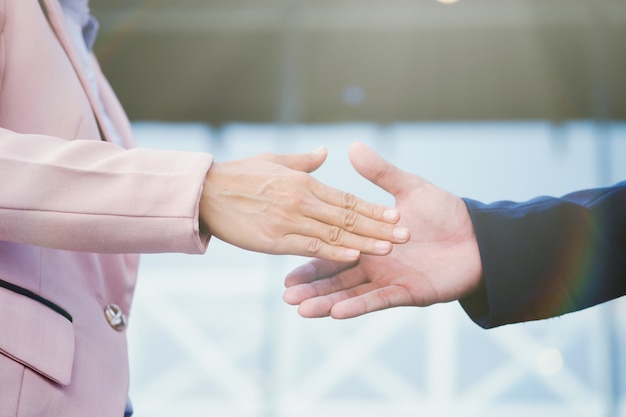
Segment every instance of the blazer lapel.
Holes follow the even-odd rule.
[[[97,77],[100,98],[105,109],[110,119],[126,148],[130,148],[135,146],[131,124],[122,106],[109,83],[104,75],[94,54],[92,52],[91,57],[92,66]]]
[[[109,133],[105,127],[104,117],[91,88],[86,74],[80,63],[78,53],[75,49],[71,39],[66,29],[62,10],[58,0],[40,0],[46,13],[50,24],[70,60],[75,71],[87,96],[103,137],[106,141],[112,141]]]

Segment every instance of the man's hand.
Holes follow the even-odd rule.
[[[421,178],[403,171],[384,160],[372,150],[361,144],[353,144],[350,150],[350,159],[356,170],[363,176],[395,196],[398,210],[403,215],[399,224],[409,228],[411,237],[408,243],[396,246],[388,256],[377,257],[364,255],[357,261],[345,263],[315,259],[291,272],[285,279],[286,290],[283,297],[287,303],[299,306],[299,313],[305,317],[321,317],[348,318],[379,310],[397,306],[422,306],[459,299],[473,292],[479,285],[482,273],[479,251],[470,217],[464,202],[456,196],[437,187]]]
[[[392,243],[404,243],[410,238],[407,229],[394,225],[400,220],[397,210],[366,202],[352,195],[329,187],[319,182],[307,174],[318,168],[325,160],[327,152],[324,147],[312,153],[288,155],[265,154],[246,159],[222,163],[214,163],[207,175],[200,203],[200,229],[229,243],[248,250],[274,254],[290,254],[315,257],[338,261],[354,261],[362,254],[386,255],[392,250]]]

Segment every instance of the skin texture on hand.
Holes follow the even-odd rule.
[[[364,255],[357,261],[345,263],[315,259],[291,272],[285,279],[286,290],[283,298],[288,304],[299,305],[299,313],[305,317],[321,317],[348,318],[396,306],[426,306],[436,303],[452,301],[467,296],[477,289],[480,283],[482,272],[479,250],[470,217],[464,202],[458,197],[433,185],[424,179],[401,170],[386,161],[366,146],[358,143],[351,146],[350,159],[356,170],[363,176],[395,196],[397,209],[403,215],[399,224],[408,228],[411,236],[410,241],[402,245],[396,245],[390,255],[378,257]]]
[[[222,240],[244,249],[271,254],[289,254],[315,257],[338,261],[354,261],[361,253],[384,255],[391,251],[392,243],[401,243],[409,240],[408,229],[396,227],[399,217],[397,210],[363,201],[352,195],[324,185],[307,174],[318,168],[326,158],[327,152],[324,147],[312,153],[287,155],[265,154],[245,159],[221,163],[214,163],[207,175],[200,203],[200,229]]]

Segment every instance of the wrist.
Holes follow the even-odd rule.
[[[211,178],[215,170],[216,162],[213,163],[207,172],[201,189],[199,201],[198,216],[199,230],[200,234],[211,234],[210,229],[210,224],[209,217],[210,208],[209,204],[211,200],[209,196],[210,191],[212,183]]]

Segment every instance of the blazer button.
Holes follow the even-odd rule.
[[[121,331],[125,329],[127,324],[127,320],[126,317],[119,306],[115,304],[110,304],[106,306],[104,311],[106,319],[112,328],[118,331]]]

